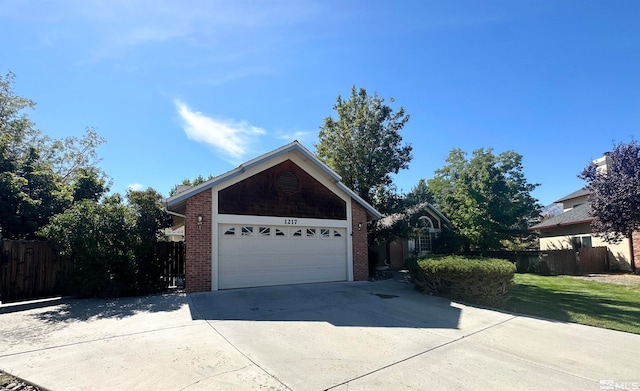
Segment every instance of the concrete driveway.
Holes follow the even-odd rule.
[[[417,293],[409,284],[393,280],[374,282],[314,284],[236,290],[187,295],[173,294],[112,300],[57,300],[0,306],[0,368],[51,390],[368,390],[567,390],[636,389],[640,388],[639,356],[640,336],[590,327],[519,316],[459,304]]]

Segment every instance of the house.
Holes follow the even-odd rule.
[[[381,217],[380,213],[342,183],[340,177],[298,142],[294,141],[273,151],[242,164],[238,167],[199,185],[180,192],[165,200],[166,208],[174,217],[175,225],[184,224],[186,252],[186,291],[191,292],[287,284],[368,280],[367,222]]]
[[[382,243],[374,247],[377,267],[380,268],[387,266],[391,269],[397,270],[402,268],[406,259],[415,256],[424,256],[432,252],[434,248],[434,243],[444,227],[451,227],[451,222],[438,210],[431,203],[425,202],[411,207],[400,213],[385,216],[379,221],[379,225],[384,228],[389,228],[398,223],[407,224],[410,229],[411,233],[408,238],[399,238],[387,243]]]
[[[603,246],[608,248],[608,259],[611,270],[618,270],[627,271],[634,270],[634,258],[640,257],[640,233],[634,233],[632,242],[627,238],[616,244],[610,244],[593,234],[591,224],[593,220],[591,213],[589,199],[590,191],[586,188],[582,188],[554,202],[563,204],[563,213],[553,217],[531,227],[530,230],[540,231],[540,251],[559,249],[572,249],[577,250],[584,247],[599,247]],[[599,171],[606,171],[608,155],[594,161]]]

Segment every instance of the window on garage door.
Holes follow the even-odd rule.
[[[254,237],[282,237],[305,238],[338,238],[343,237],[346,229],[338,228],[295,227],[261,226],[246,225],[230,226],[225,225],[221,227],[221,236],[237,236],[249,238]]]

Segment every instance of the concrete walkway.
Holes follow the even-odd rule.
[[[640,373],[637,369],[640,336],[590,327],[531,318],[452,303],[444,299],[419,294],[408,284],[393,280],[374,282],[317,284],[235,290],[190,295],[173,294],[112,300],[56,300],[0,306],[0,368],[51,390],[354,390],[588,390],[640,388]]]

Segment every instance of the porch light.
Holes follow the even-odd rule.
[[[362,227],[362,223],[358,223],[358,230],[361,231]]]
[[[197,221],[198,225],[202,225],[203,217],[202,215],[198,215],[197,217]]]

